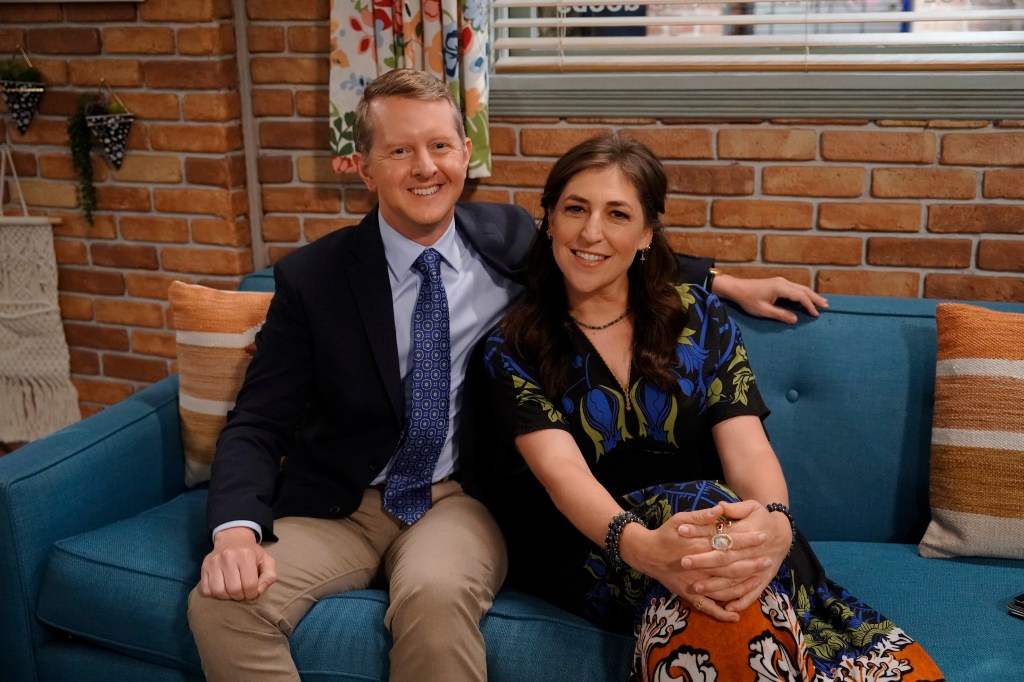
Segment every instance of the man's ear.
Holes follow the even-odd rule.
[[[352,156],[357,172],[367,187],[371,191],[376,191],[376,184],[373,177],[369,161],[362,152],[356,151]]]
[[[467,173],[470,160],[472,156],[472,151],[473,147],[471,139],[467,137],[464,141],[465,153],[465,169]]]

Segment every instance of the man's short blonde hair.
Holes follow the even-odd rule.
[[[365,87],[363,95],[356,108],[353,126],[353,140],[355,151],[362,153],[368,152],[372,147],[374,131],[370,113],[370,105],[374,100],[386,97],[400,97],[425,101],[447,101],[451,109],[453,123],[461,141],[465,139],[465,128],[461,111],[447,85],[436,77],[426,72],[407,69],[395,69],[375,78]]]

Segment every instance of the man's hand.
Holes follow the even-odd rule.
[[[818,308],[824,308],[828,306],[827,300],[806,286],[794,283],[782,277],[744,279],[724,274],[720,274],[714,278],[712,285],[713,293],[720,297],[733,301],[751,315],[777,320],[789,324],[795,324],[798,316],[792,311],[779,307],[776,303],[780,298],[792,301],[800,305],[812,316],[818,317]]]
[[[257,543],[254,531],[245,527],[224,529],[215,535],[214,548],[203,560],[199,588],[202,595],[221,599],[238,601],[253,600],[262,595],[277,579],[275,560]]]

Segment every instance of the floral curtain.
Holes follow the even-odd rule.
[[[447,83],[464,114],[467,134],[474,144],[468,177],[489,177],[491,172],[488,120],[488,75],[489,25],[487,0],[331,0],[330,138],[333,155],[332,166],[336,173],[354,171],[352,136],[354,111],[366,84],[377,76],[395,68],[409,68],[431,72]]]

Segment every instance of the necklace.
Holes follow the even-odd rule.
[[[584,322],[571,315],[567,315],[573,322],[581,327],[594,331],[606,329],[616,324],[625,318],[630,311],[627,305],[627,308],[620,315],[609,322],[601,325],[592,325]]]

